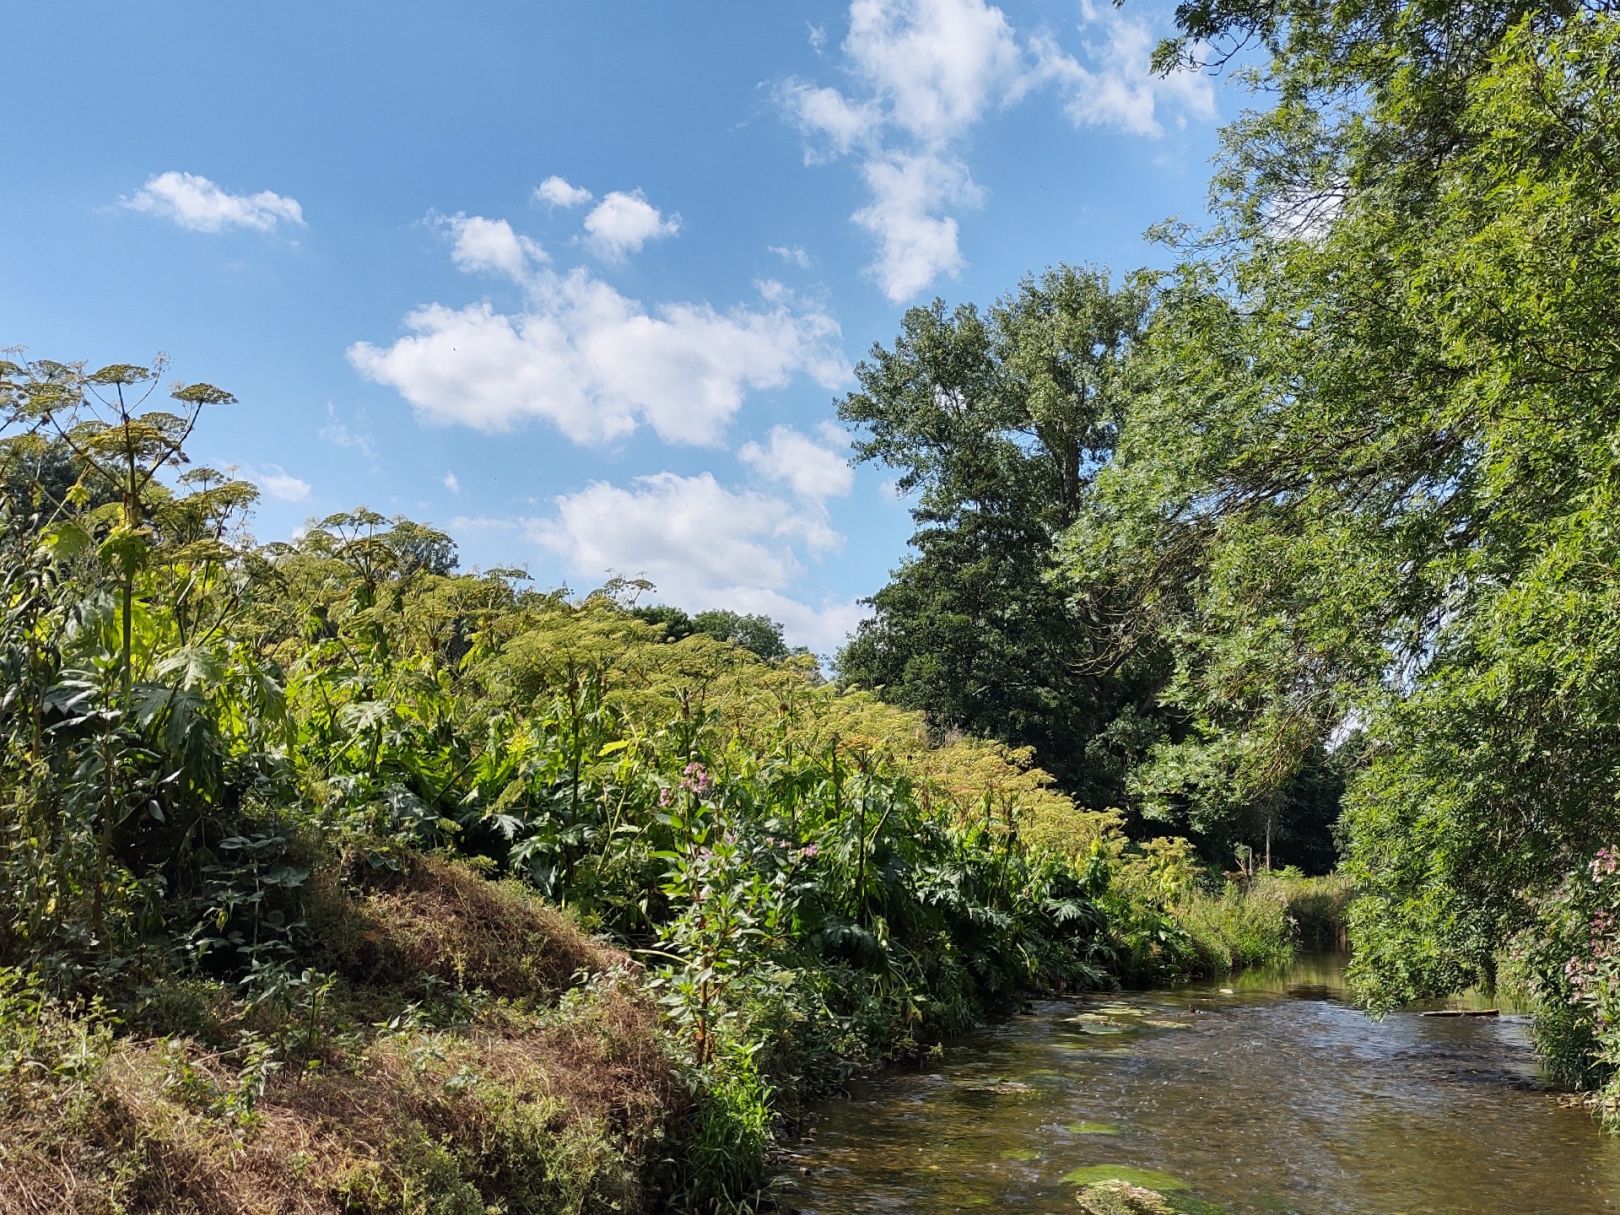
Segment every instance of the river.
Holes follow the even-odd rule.
[[[954,1211],[1075,1212],[1075,1192],[1085,1182],[1115,1175],[1170,1193],[1186,1211],[1314,1215],[1576,1215],[1620,1211],[1620,1140],[1603,1134],[1586,1111],[1563,1104],[1543,1083],[1520,1016],[1428,1019],[1411,1010],[1374,1021],[1348,1004],[1339,957],[1303,957],[1285,972],[1247,974],[1211,985],[1036,1003],[1031,1012],[953,1043],[919,1068],[858,1081],[848,1097],[823,1106],[784,1174],[782,1201],[805,1215],[939,1214]]]

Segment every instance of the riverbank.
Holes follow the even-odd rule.
[[[629,1211],[709,1206],[755,1186],[778,1134],[794,1131],[806,1103],[888,1063],[917,1060],[1011,1012],[1024,997],[1018,986],[959,990],[954,1004],[917,1002],[909,1019],[783,1019],[794,1005],[754,1003],[713,1023],[762,1044],[742,1056],[720,1044],[705,1064],[661,998],[660,976],[514,882],[494,880],[464,862],[406,853],[390,868],[367,875],[318,872],[302,901],[308,944],[325,968],[282,967],[272,985],[247,986],[205,977],[150,979],[135,989],[110,984],[102,1000],[64,1002],[18,972],[0,972],[0,1211],[185,1211],[203,1215],[258,1211],[312,1215],[325,1212]],[[1118,950],[1142,926],[1139,918],[1089,920],[1093,948]],[[1106,972],[1051,970],[1052,988],[1107,981]],[[1097,896],[1099,908],[1130,906],[1127,887]],[[825,983],[832,971],[778,976],[793,985]],[[1246,897],[1227,893],[1217,900],[1228,911]]]

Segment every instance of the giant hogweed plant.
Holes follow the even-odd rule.
[[[3,761],[7,805],[0,860],[16,897],[0,946],[7,958],[48,960],[68,977],[89,966],[103,973],[127,960],[123,947],[164,919],[159,904],[191,906],[202,896],[203,869],[221,863],[217,844],[238,831],[245,806],[272,802],[284,791],[276,765],[288,742],[277,674],[231,636],[243,589],[232,530],[255,495],[252,486],[206,469],[187,470],[184,445],[204,408],[233,399],[207,383],[176,387],[171,410],[150,404],[163,368],[116,364],[91,373],[77,365],[0,362],[0,463],[9,490],[0,512],[7,597],[3,663],[13,677],[0,717],[9,744]],[[48,439],[69,456],[72,482],[48,484],[40,445]]]

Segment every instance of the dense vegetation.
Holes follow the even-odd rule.
[[[714,1205],[758,1183],[771,1140],[804,1098],[1015,1006],[1024,994],[1220,968],[1289,949],[1288,891],[1203,897],[1184,841],[1128,845],[1115,815],[1078,810],[1022,752],[966,737],[935,746],[920,715],[824,683],[810,658],[756,653],[780,636],[768,621],[636,609],[643,587],[620,583],[580,600],[528,589],[518,571],[456,574],[453,543],[436,530],[358,509],[313,523],[291,544],[254,545],[242,530],[253,487],[186,461],[184,444],[205,410],[231,402],[219,388],[190,384],[157,405],[157,368],[36,363],[0,366],[7,493],[0,510],[0,575],[4,581],[0,777],[0,1208],[102,1210],[580,1211]]]
[[[1228,129],[1207,230],[1165,229],[1175,269],[1126,278],[1064,266],[1024,281],[995,306],[914,309],[839,407],[865,459],[892,467],[915,498],[915,543],[828,681],[765,618],[641,603],[649,588],[622,581],[581,599],[531,588],[519,571],[459,572],[449,536],[362,509],[314,522],[292,543],[257,545],[245,532],[253,487],[185,460],[192,429],[230,394],[195,383],[157,404],[160,367],[0,363],[0,1210],[604,1211],[721,1205],[758,1183],[771,1142],[807,1097],[1016,1005],[1023,993],[1180,975],[1275,958],[1303,936],[1328,944],[1350,885],[1355,982],[1376,1008],[1507,977],[1527,990],[1552,1064],[1619,1119],[1620,554],[1612,524],[1620,466],[1614,347],[1620,195],[1620,19],[1601,3],[1452,5],[1374,0],[1189,0],[1160,63],[1245,66],[1270,102]]]
[[[1620,144],[1620,20],[1609,3],[1433,3],[1392,0],[1187,0],[1158,65],[1243,71],[1265,103],[1227,128],[1206,228],[1164,227],[1175,268],[1116,288],[1096,273],[1055,272],[1022,287],[989,314],[916,310],[892,350],[876,349],[843,413],[870,435],[859,454],[900,467],[920,496],[917,553],[874,600],[878,616],[842,657],[845,672],[954,723],[1064,752],[1051,766],[1082,797],[1117,794],[1133,829],[1159,818],[1185,825],[1213,860],[1281,833],[1303,838],[1316,865],[1342,791],[1344,871],[1361,892],[1353,913],[1354,979],[1377,1008],[1493,980],[1504,965],[1537,1002],[1543,1044],[1563,1077],[1620,1099],[1613,853],[1620,824],[1616,614],[1620,566],[1613,528],[1620,433],[1615,361]],[[974,679],[978,635],[1024,679]]]

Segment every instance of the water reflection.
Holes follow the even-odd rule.
[[[1075,1178],[1096,1166],[1149,1170],[1184,1182],[1186,1194],[1228,1211],[1330,1215],[1478,1215],[1501,1212],[1620,1212],[1620,1143],[1601,1134],[1583,1110],[1564,1108],[1543,1088],[1519,1018],[1422,1018],[1414,1010],[1375,1022],[1348,1005],[1339,958],[1304,957],[1286,972],[1244,974],[1220,985],[1042,1003],[1031,1014],[953,1045],[926,1071],[877,1077],[823,1111],[790,1172],[786,1204],[815,1215],[993,1210],[1044,1212],[1074,1209]]]

